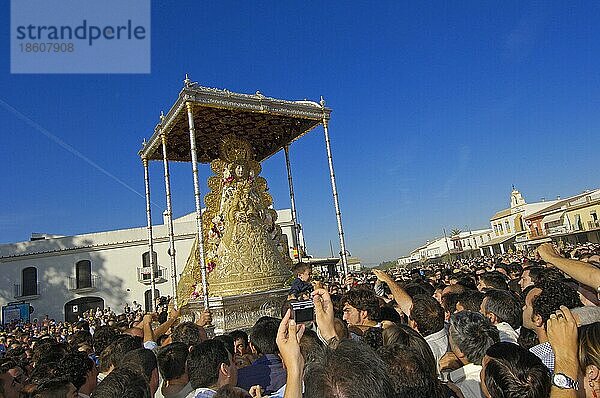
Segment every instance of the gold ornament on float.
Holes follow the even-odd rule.
[[[211,170],[216,174],[208,178],[209,193],[205,197],[206,209],[202,215],[205,254],[210,296],[229,296],[282,288],[289,276],[292,262],[289,256],[287,240],[280,227],[276,224],[277,212],[270,207],[273,201],[269,193],[266,180],[258,175],[261,171],[261,164],[254,160],[252,147],[247,141],[230,134],[223,139],[220,150],[220,158],[210,162]],[[195,242],[189,257],[178,287],[178,296],[184,299],[191,297],[196,298],[201,296],[201,273],[199,269],[197,242]]]

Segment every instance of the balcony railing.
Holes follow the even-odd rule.
[[[137,267],[138,275],[138,280],[139,282],[148,284],[152,282],[152,272],[151,267]],[[154,279],[155,283],[166,282],[167,271],[166,267],[156,266],[154,275]]]
[[[535,235],[536,237],[535,232],[528,232],[527,234],[517,235],[515,238],[515,242],[523,242],[528,240],[529,239],[534,237]]]
[[[14,298],[21,298],[25,297],[34,298],[40,295],[40,282],[35,282],[37,283],[24,286],[20,284],[13,284],[13,294]]]
[[[89,279],[87,278],[78,278],[72,276],[68,277],[68,289],[73,291],[82,290],[90,291],[98,289],[99,285],[100,285],[101,277],[97,275],[91,275]]]
[[[561,226],[551,227],[546,230],[548,235],[559,234],[567,233],[570,231],[569,230],[566,226],[562,225]]]
[[[588,221],[588,229],[596,229],[600,228],[600,220],[593,221],[592,219],[592,221]]]

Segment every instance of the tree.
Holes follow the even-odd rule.
[[[463,231],[457,228],[455,228],[451,230],[450,235],[452,237],[458,235]]]

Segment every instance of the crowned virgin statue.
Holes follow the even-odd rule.
[[[268,192],[266,180],[259,176],[261,169],[260,163],[254,160],[250,143],[234,136],[227,136],[221,145],[220,158],[211,162],[211,168],[216,174],[209,178],[208,184],[211,191],[205,198],[207,208],[203,215],[205,251],[208,274],[209,292],[210,296],[226,296],[277,289],[282,287],[290,275],[291,262],[287,241],[276,223],[278,213],[271,208],[272,199]]]

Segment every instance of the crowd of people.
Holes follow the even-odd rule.
[[[88,311],[77,323],[56,322],[50,319],[6,325],[0,335],[0,398],[29,397],[38,398],[81,397],[108,398],[163,397],[167,398],[248,397],[317,398],[328,397],[427,398],[600,397],[600,311],[598,296],[600,284],[600,246],[593,244],[557,248],[550,244],[542,244],[533,257],[519,253],[455,261],[409,269],[376,270],[336,277],[317,276],[308,264],[299,263],[294,269],[296,276],[279,318],[265,316],[257,320],[251,330],[211,336],[211,312],[207,310],[194,322],[182,322],[178,309],[166,310],[166,302],[158,313],[144,313],[136,302],[118,315],[109,309]]]

